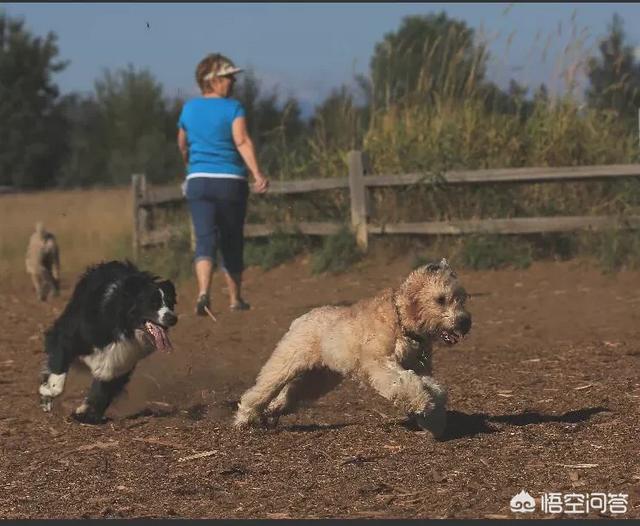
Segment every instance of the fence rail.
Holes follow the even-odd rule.
[[[366,168],[366,158],[360,151],[351,151],[348,158],[348,177],[310,179],[293,181],[273,182],[268,194],[294,194],[349,188],[351,209],[351,225],[360,247],[366,250],[369,235],[408,234],[436,235],[491,234],[525,234],[607,229],[611,228],[630,229],[640,228],[640,216],[571,216],[454,220],[439,222],[380,224],[369,224],[368,188],[437,183],[444,185],[514,183],[525,184],[555,182],[603,180],[624,177],[640,177],[640,164],[625,164],[554,168],[544,167],[493,169],[466,171],[451,171],[436,177],[432,174],[416,173],[392,175],[368,175]],[[133,206],[133,247],[136,257],[142,247],[168,242],[179,230],[170,227],[157,232],[151,228],[154,207],[184,201],[181,191],[177,185],[165,186],[149,186],[144,175],[132,175]],[[315,235],[330,235],[338,231],[343,225],[333,222],[302,222],[293,224],[268,225],[264,224],[246,224],[245,237],[268,236],[277,230]]]

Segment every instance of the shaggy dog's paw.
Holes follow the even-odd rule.
[[[244,414],[237,412],[234,418],[233,425],[234,427],[240,429],[249,427],[250,424],[248,415]]]
[[[265,414],[261,416],[259,421],[261,427],[268,429],[275,429],[278,425],[280,414]]]
[[[435,439],[443,438],[446,427],[446,408],[442,406],[436,406],[433,410],[427,413],[420,413],[413,415],[415,423],[423,430],[431,432]]]
[[[48,396],[40,395],[40,406],[44,412],[51,412],[53,405],[53,397]]]
[[[246,412],[238,411],[234,419],[233,426],[239,429],[254,427],[271,428],[275,427],[278,422],[278,416],[268,415],[264,414],[258,415]]]

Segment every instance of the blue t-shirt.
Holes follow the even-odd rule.
[[[246,177],[247,173],[246,168],[233,140],[232,131],[232,123],[236,118],[245,116],[245,112],[240,102],[235,99],[211,97],[201,97],[190,100],[185,104],[179,117],[178,126],[186,131],[189,150],[189,164],[188,169],[189,175],[206,174],[217,176]]]

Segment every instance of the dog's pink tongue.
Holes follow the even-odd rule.
[[[162,327],[151,322],[146,322],[145,325],[148,331],[153,338],[156,349],[167,352],[171,351],[173,347],[170,341],[166,330]]]

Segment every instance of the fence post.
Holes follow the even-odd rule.
[[[351,223],[356,239],[358,245],[363,251],[367,251],[368,243],[367,220],[367,190],[365,186],[364,176],[363,157],[362,152],[358,151],[350,151],[348,155],[350,200],[351,206]]]
[[[140,206],[140,202],[146,197],[146,178],[144,174],[132,174],[132,191],[133,213],[133,221],[132,244],[133,254],[134,260],[138,260],[140,252],[143,231],[146,230],[146,213]]]

